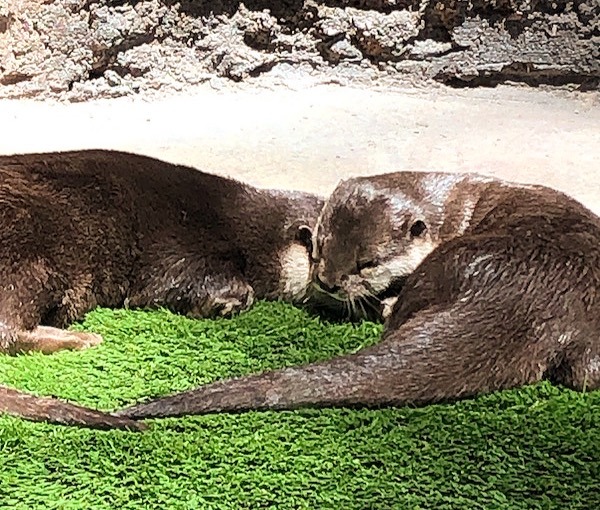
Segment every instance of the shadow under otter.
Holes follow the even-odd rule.
[[[478,177],[443,177],[400,173],[345,181],[333,193],[320,216],[315,234],[316,278],[333,292],[343,288],[354,277],[367,285],[365,295],[372,297],[383,273],[389,280],[407,274],[379,343],[355,353],[316,363],[215,382],[189,391],[141,403],[115,413],[120,416],[136,419],[222,412],[333,406],[378,406],[428,403],[453,400],[502,389],[512,388],[546,379],[579,390],[600,388],[600,219],[578,202],[558,192],[539,186],[521,187]],[[402,252],[380,272],[378,254],[361,252],[376,244],[380,254],[396,239]],[[335,256],[349,259],[343,265]]]
[[[310,280],[310,264],[304,232],[313,226],[323,201],[308,193],[258,189],[237,181],[139,155],[106,150],[89,150],[53,153],[0,156],[0,354],[34,351],[50,353],[63,349],[83,349],[100,343],[103,339],[94,333],[70,331],[63,328],[97,306],[164,307],[192,317],[226,316],[248,308],[256,298],[302,301]],[[53,399],[45,399],[0,386],[0,411],[32,419],[95,426],[137,426],[131,422]]]

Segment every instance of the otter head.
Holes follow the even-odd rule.
[[[350,317],[378,317],[385,313],[382,304],[385,299],[397,294],[404,278],[413,271],[437,245],[435,238],[438,225],[434,208],[426,207],[424,203],[398,190],[379,187],[367,179],[353,179],[343,182],[335,189],[322,211],[313,235],[313,257],[314,261],[313,280],[317,290],[338,302]]]

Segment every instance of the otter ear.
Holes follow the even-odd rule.
[[[427,226],[423,221],[419,220],[416,220],[412,225],[410,229],[410,233],[411,237],[416,238],[414,237],[419,237],[427,230]]]
[[[307,225],[300,225],[297,230],[296,234],[296,238],[300,243],[306,247],[309,253],[312,253],[313,246],[312,245],[312,229]]]

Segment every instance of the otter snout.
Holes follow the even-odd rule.
[[[317,285],[322,289],[330,293],[334,294],[338,292],[342,287],[336,283],[332,282],[332,280],[319,274],[318,272],[315,272],[314,280]]]
[[[314,278],[315,282],[323,291],[342,299],[352,299],[364,296],[369,293],[368,285],[360,276],[343,274],[335,277],[329,277],[317,272],[316,273]]]

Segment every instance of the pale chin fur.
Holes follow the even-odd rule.
[[[308,253],[306,249],[302,244],[294,243],[286,247],[279,255],[279,259],[281,267],[280,278],[280,294],[284,300],[297,301],[303,298],[310,283],[311,277],[311,266]]]
[[[398,300],[398,297],[394,296],[394,297],[387,298],[381,301],[383,307],[382,310],[382,318],[387,321],[387,320],[391,315],[393,311],[394,307]]]

